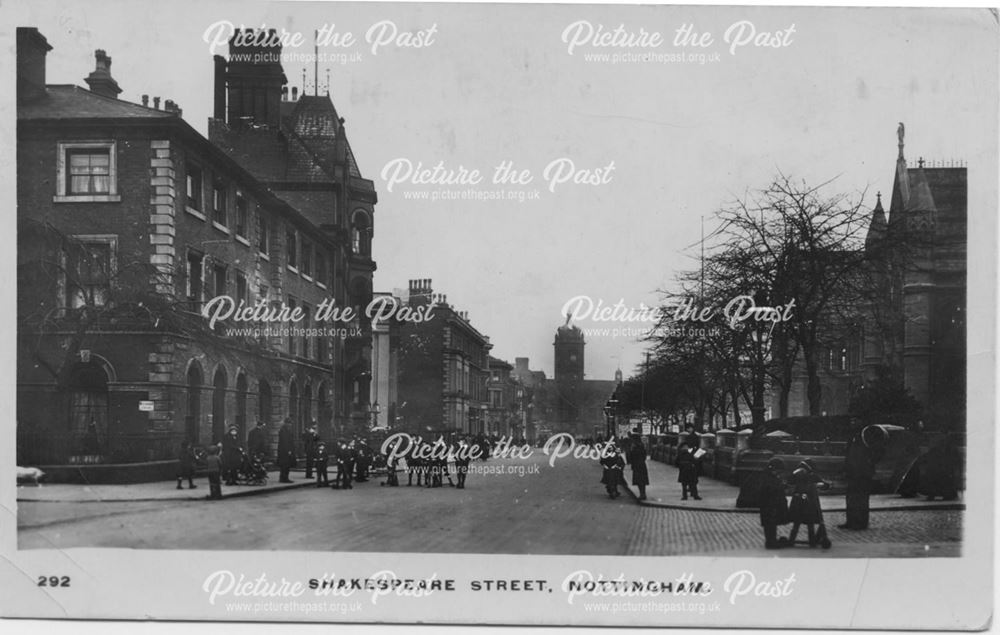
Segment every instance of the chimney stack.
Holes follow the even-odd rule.
[[[142,104],[144,107],[148,107],[149,99],[149,95],[144,93],[141,97]]]
[[[214,118],[222,121],[226,121],[227,109],[227,101],[226,78],[227,64],[226,59],[219,55],[214,55],[214,105],[213,114]]]
[[[155,96],[154,95],[153,100],[154,109],[159,110],[160,106],[160,98],[159,96]]]
[[[298,87],[292,87],[291,92],[291,101],[295,102],[296,101],[298,100]]]
[[[122,90],[112,76],[110,70],[112,60],[102,48],[95,51],[95,58],[96,62],[95,69],[85,80],[93,93],[109,98],[116,99]]]
[[[17,27],[16,32],[16,52],[17,102],[28,100],[45,94],[46,72],[46,56],[48,51],[53,49],[35,27]]]

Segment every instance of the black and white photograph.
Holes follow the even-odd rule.
[[[1,604],[4,617],[611,626],[983,629],[992,617],[994,536],[998,117],[998,13],[987,8],[284,2],[21,2],[0,8],[9,91],[2,103],[8,209],[3,287],[8,309],[3,579],[13,591]],[[914,594],[938,599],[914,607]]]

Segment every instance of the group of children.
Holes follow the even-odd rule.
[[[808,545],[812,547],[820,546],[828,550],[832,544],[827,534],[818,492],[821,489],[828,489],[829,485],[817,473],[811,459],[803,460],[791,474],[787,484],[782,477],[786,465],[781,459],[775,457],[768,462],[763,471],[761,482],[759,513],[765,536],[765,548],[772,549],[794,546],[801,525],[807,525]],[[778,527],[790,523],[792,527],[788,537],[777,537]],[[786,487],[791,487],[792,492],[790,505],[786,497]]]
[[[433,444],[417,439],[416,444],[418,450],[405,460],[393,458],[387,465],[387,480],[382,484],[393,487],[399,486],[398,472],[402,471],[407,474],[407,486],[412,486],[415,476],[417,485],[431,488],[442,487],[446,478],[449,485],[458,489],[464,489],[471,461],[470,454],[472,440],[464,438],[457,441],[446,441],[442,439]],[[456,482],[452,481],[449,463],[453,463],[455,468]],[[437,444],[444,444],[444,448],[436,452],[429,451]],[[427,456],[433,458],[417,458]]]

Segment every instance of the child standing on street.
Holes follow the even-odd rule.
[[[219,454],[219,446],[214,445],[209,448],[209,452],[205,459],[206,466],[210,489],[209,499],[217,500],[222,498],[221,487],[221,481],[222,463]]]
[[[827,549],[831,548],[831,543],[827,535],[818,493],[818,489],[827,489],[830,485],[822,480],[816,472],[812,461],[807,459],[801,462],[792,474],[791,483],[794,488],[792,499],[789,509],[789,521],[793,524],[788,540],[790,546],[794,546],[800,525],[804,523],[807,527],[809,547],[814,547],[818,544]]]

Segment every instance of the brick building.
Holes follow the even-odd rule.
[[[520,437],[525,435],[527,425],[526,412],[525,389],[512,374],[513,366],[504,360],[489,356],[488,403],[486,414],[486,432],[492,435]]]
[[[285,154],[266,157],[310,172],[310,179],[291,180],[284,191],[260,176],[268,161],[249,162],[234,147],[211,142],[186,123],[176,103],[143,97],[142,105],[118,99],[121,90],[111,75],[111,58],[97,50],[95,70],[86,78],[89,87],[45,84],[45,59],[52,47],[35,28],[17,29],[18,342],[18,462],[37,465],[163,461],[173,458],[183,437],[204,445],[220,438],[228,424],[246,431],[257,418],[269,423],[273,435],[286,416],[299,432],[314,419],[328,435],[367,419],[370,334],[358,325],[333,324],[345,338],[318,336],[311,315],[324,300],[333,297],[339,305],[365,303],[372,287],[370,248],[374,191],[357,173],[342,128],[324,129],[315,147],[290,144]],[[297,330],[233,333],[229,327],[254,325],[227,321],[210,329],[200,310],[213,298],[226,295],[247,306],[301,308],[305,316]],[[222,137],[239,139],[240,129],[230,130],[234,117],[255,131],[275,135],[319,108],[318,97],[306,105],[284,101],[274,68],[241,70],[248,77],[254,70],[270,73],[266,104],[273,105],[274,87],[285,121],[261,120],[238,104],[211,128]]]
[[[450,431],[474,434],[485,433],[488,406],[489,352],[492,347],[488,337],[477,330],[471,323],[466,312],[459,311],[447,302],[447,296],[433,293],[431,279],[410,280],[405,303],[413,309],[431,309],[432,318],[421,322],[394,322],[393,348],[397,362],[397,403],[393,405],[393,416],[401,429],[417,434],[433,431]]]

